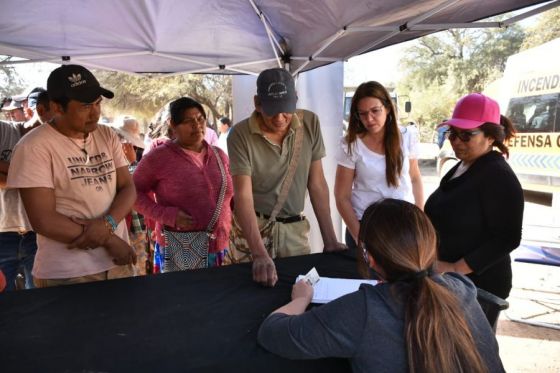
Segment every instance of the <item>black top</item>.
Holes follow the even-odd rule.
[[[460,164],[450,170],[443,178],[438,189],[428,199],[425,206],[425,212],[429,216],[439,235],[439,259],[448,262],[455,262],[463,258],[474,272],[469,275],[476,286],[506,299],[511,289],[511,266],[509,253],[520,245],[524,202],[522,188],[516,176],[501,154],[493,150],[477,159],[463,174],[455,178],[451,178]]]

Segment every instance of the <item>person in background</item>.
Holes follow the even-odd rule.
[[[429,219],[417,206],[406,201],[394,199],[383,199],[366,208],[359,233],[360,250],[364,256],[357,261],[361,272],[373,269],[381,280],[377,285],[363,284],[357,291],[305,312],[313,296],[313,287],[303,280],[293,286],[291,302],[276,310],[263,322],[258,333],[258,342],[266,349],[287,359],[314,359],[330,357],[349,358],[353,372],[504,372],[494,334],[477,300],[477,289],[469,279],[456,273],[435,274],[437,235]]]
[[[128,116],[120,118],[115,129],[119,137],[126,158],[129,163],[128,168],[132,176],[144,151],[144,142],[140,135],[140,125],[134,117]],[[146,275],[150,266],[147,262],[150,251],[149,247],[147,243],[146,228],[143,216],[133,208],[125,218],[127,225],[130,242],[136,253],[137,258],[136,265],[137,275]]]
[[[164,226],[165,230],[184,232],[206,231],[215,210],[221,209],[209,244],[207,266],[211,267],[222,266],[225,250],[228,245],[231,222],[231,209],[230,204],[233,194],[233,189],[227,155],[218,148],[212,147],[204,139],[206,124],[206,114],[201,104],[190,98],[184,97],[170,103],[170,122],[175,138],[153,149],[143,157],[133,175],[138,193],[138,198],[135,205],[137,211]],[[164,241],[160,241],[159,245],[164,247],[164,273],[182,268],[182,263],[174,262],[177,252]],[[222,205],[218,205],[223,176],[226,180],[225,194]],[[225,175],[220,172],[220,160],[223,164]],[[151,197],[153,192],[155,200]]]
[[[25,279],[25,289],[34,288],[32,273],[37,248],[36,237],[28,218],[18,189],[7,189],[6,184],[9,173],[14,172],[14,168],[10,167],[14,148],[18,141],[35,127],[25,127],[22,122],[8,122],[0,121],[0,268],[5,274],[7,282],[7,291],[16,290],[15,280],[21,268]]]
[[[460,162],[443,177],[439,187],[427,200],[425,210],[440,237],[437,270],[443,272],[456,272],[468,276],[476,286],[503,298],[507,298],[512,286],[512,273],[509,253],[520,245],[524,204],[523,192],[520,183],[505,159],[510,154],[505,142],[514,135],[514,129],[510,120],[500,114],[499,103],[488,97],[477,92],[461,98],[456,104],[452,118],[442,124],[449,126],[447,136]]]
[[[217,145],[219,147],[227,154],[228,154],[227,143],[227,138],[231,129],[232,123],[231,125],[231,120],[227,117],[224,116],[219,119],[219,129],[220,133]]]
[[[262,71],[257,79],[257,93],[254,97],[255,110],[250,117],[235,125],[229,134],[227,142],[235,191],[235,214],[252,255],[253,265],[253,280],[266,286],[274,286],[278,279],[274,262],[266,249],[258,227],[267,223],[280,193],[281,186],[288,169],[289,162],[293,154],[297,131],[304,131],[300,155],[288,198],[282,207],[276,219],[277,223],[273,232],[277,257],[309,254],[311,250],[308,238],[310,225],[302,213],[307,190],[320,228],[324,244],[324,251],[342,250],[347,247],[337,241],[330,214],[328,186],[325,179],[321,159],[326,155],[318,117],[314,113],[304,110],[296,112],[297,95],[293,78],[287,70],[280,68],[275,68]]]
[[[208,126],[207,126],[205,131],[204,140],[210,145],[217,146],[218,144],[218,136],[214,130]]]
[[[23,101],[27,99],[25,95],[19,95],[17,96],[13,96],[10,101],[6,101],[6,102],[2,108],[2,110],[6,117],[9,121],[18,122],[25,122],[26,120],[24,112]]]
[[[380,83],[372,81],[360,84],[353,96],[350,110],[349,125],[346,136],[341,139],[337,155],[337,168],[334,188],[337,208],[346,225],[346,243],[351,250],[355,250],[357,237],[363,212],[371,203],[384,198],[396,198],[412,202],[422,209],[424,203],[423,186],[418,163],[418,133],[414,124],[403,128],[397,124],[397,114],[388,91]]]
[[[24,106],[24,111],[28,120],[22,126],[28,131],[42,124],[46,123],[52,119],[53,115],[52,111],[50,109],[50,100],[46,90],[38,87],[33,90],[29,95]]]
[[[39,87],[35,87],[27,93],[24,93],[25,97],[22,103],[23,110],[26,122],[30,122],[33,118],[37,116],[36,108],[38,95],[42,92],[46,92],[44,88]]]
[[[29,98],[29,107],[34,110],[35,114],[38,118],[42,124],[49,122],[52,118],[54,114],[50,109],[50,101],[47,90],[32,94],[31,94]]]
[[[98,124],[101,108],[102,97],[112,98],[114,93],[102,87],[90,71],[80,65],[64,65],[52,71],[47,80],[47,90],[55,117],[48,124],[40,126],[23,137],[16,146],[11,164],[18,172],[9,172],[7,183],[8,188],[18,188],[30,222],[37,234],[37,252],[33,269],[34,282],[37,288],[111,279],[134,275],[135,252],[128,244],[128,237],[123,219],[130,210],[136,198],[136,193],[118,137],[109,127]]]

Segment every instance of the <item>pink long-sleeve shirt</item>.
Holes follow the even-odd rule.
[[[192,217],[194,221],[194,227],[190,231],[201,231],[206,230],[216,207],[222,181],[220,171],[215,154],[205,141],[206,153],[203,162],[204,168],[198,167],[192,157],[171,140],[147,153],[139,163],[133,175],[137,191],[137,200],[134,208],[142,214],[166,226],[175,227],[176,217],[180,209]],[[210,241],[209,252],[216,252],[228,247],[229,235],[231,224],[231,201],[233,194],[233,188],[231,176],[229,172],[229,159],[222,150],[218,149],[226,173],[227,185],[225,196],[221,212],[214,229],[216,239]],[[151,192],[155,193],[156,201],[149,197]]]

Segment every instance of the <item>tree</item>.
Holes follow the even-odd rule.
[[[100,71],[94,71],[96,76],[102,85],[114,91],[115,97],[111,100],[105,101],[104,108],[108,114],[131,114],[148,121],[165,103],[182,96],[189,96],[207,107],[210,112],[206,113],[215,120],[223,115],[230,115],[232,98],[231,97],[232,81],[231,77],[223,75],[209,75],[189,74],[167,77],[155,75],[140,77],[118,72]]]
[[[420,126],[423,140],[427,141],[436,125],[449,116],[456,100],[467,93],[483,91],[486,85],[502,75],[507,59],[510,55],[518,52],[524,37],[524,33],[520,26],[514,25],[504,29],[458,29],[450,30],[418,39],[417,44],[406,50],[405,55],[400,61],[406,75],[398,85],[398,93],[409,94],[413,103],[414,116]]]
[[[0,65],[0,99],[14,95],[20,93],[23,89],[23,82],[21,78],[17,73],[14,67],[9,65]],[[0,61],[3,62],[9,61],[13,58],[10,56],[0,56]]]
[[[538,16],[538,21],[527,29],[527,35],[522,45],[521,49],[524,50],[540,45],[560,37],[560,8],[555,8],[544,12]]]

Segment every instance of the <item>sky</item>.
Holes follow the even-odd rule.
[[[415,41],[411,41],[392,46],[351,58],[345,63],[344,70],[344,87],[353,87],[357,86],[361,83],[367,81],[375,80],[386,86],[390,83],[396,83],[401,77],[401,70],[399,70],[399,61],[402,56],[404,50],[410,46],[414,45]]]

